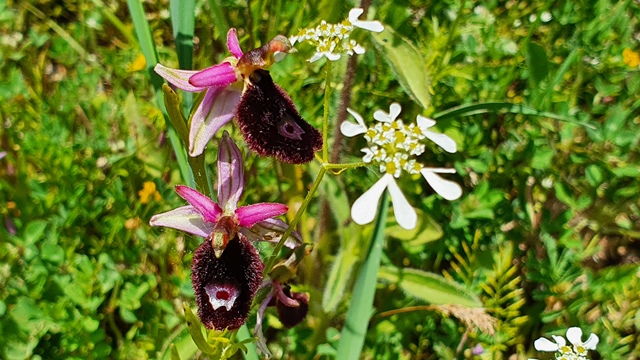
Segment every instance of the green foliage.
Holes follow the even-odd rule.
[[[421,176],[400,178],[399,185],[420,216],[417,229],[401,230],[390,211],[380,261],[383,270],[369,279],[373,307],[358,315],[364,359],[496,359],[539,357],[531,345],[539,336],[562,335],[569,325],[600,336],[599,358],[636,359],[640,353],[640,284],[638,280],[640,225],[640,130],[640,75],[623,61],[623,49],[639,52],[640,11],[635,1],[504,2],[414,1],[374,1],[368,15],[384,23],[388,31],[371,36],[353,32],[367,52],[359,56],[349,106],[364,115],[400,102],[405,122],[420,114],[437,119],[435,131],[448,134],[459,145],[457,154],[445,154],[434,145],[423,157],[430,167],[454,167],[458,173],[445,176],[463,185],[463,198],[451,203],[434,194]],[[204,331],[190,310],[195,306],[189,276],[191,255],[202,239],[147,226],[150,216],[185,204],[173,191],[174,184],[194,184],[188,169],[198,166],[214,174],[215,146],[210,146],[197,164],[189,163],[180,143],[186,139],[185,110],[192,103],[188,94],[164,88],[150,70],[157,60],[170,67],[192,63],[197,70],[218,62],[228,55],[225,47],[227,27],[237,27],[244,51],[263,44],[277,34],[293,35],[298,29],[343,19],[354,3],[323,0],[301,2],[212,0],[193,4],[196,23],[182,22],[183,34],[194,33],[198,41],[192,54],[190,36],[175,37],[170,2],[80,0],[23,2],[0,0],[0,150],[8,153],[0,162],[0,345],[0,359],[175,358],[236,357],[251,348],[252,335]],[[353,287],[364,264],[373,228],[351,223],[349,206],[378,179],[377,170],[365,167],[326,175],[297,228],[315,251],[301,263],[293,285],[312,295],[307,320],[293,329],[285,330],[271,307],[266,312],[264,334],[275,358],[337,358],[349,307],[360,303]],[[280,201],[297,210],[321,166],[295,167],[252,156],[245,150],[245,202]],[[314,127],[322,124],[324,93],[324,64],[306,62],[314,50],[303,47],[270,69],[276,82],[289,93],[302,114]],[[482,307],[495,321],[495,336],[438,307],[434,304],[457,302]],[[329,126],[337,126],[347,63],[346,57],[332,66]],[[331,140],[329,148],[340,147],[343,162],[361,161],[362,139]],[[156,186],[160,199],[143,204],[138,193],[149,180]],[[234,139],[241,140],[236,127],[226,126]],[[476,344],[484,347],[483,355],[470,354]],[[259,248],[266,259],[273,246]],[[135,62],[143,53],[147,60],[144,65]],[[546,10],[553,19],[541,21]],[[256,323],[252,312],[247,328]]]

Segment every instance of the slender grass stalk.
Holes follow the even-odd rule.
[[[195,0],[170,0],[170,12],[178,59],[180,69],[191,70],[193,67],[193,43],[195,23]],[[193,94],[186,91],[183,95],[183,110],[186,115],[190,113],[193,102]]]
[[[377,274],[379,270],[385,236],[384,237],[389,203],[387,191],[383,193],[377,219],[368,254],[357,278],[352,297],[351,303],[346,315],[346,320],[338,346],[337,356],[337,360],[354,360],[359,359],[364,342],[367,329],[373,308],[373,303],[376,289],[377,279]]]
[[[244,359],[249,360],[259,360],[259,357],[257,353],[257,348],[254,342],[250,342],[245,344],[248,350],[246,354],[244,354]],[[250,331],[245,323],[238,329],[237,334],[237,340],[240,341],[254,337],[250,334]]]
[[[147,67],[155,93],[157,103],[166,119],[168,119],[167,111],[164,105],[162,87],[163,82],[162,78],[153,71],[153,68],[158,62],[157,54],[149,26],[145,16],[144,10],[140,0],[127,0],[127,2],[141,50],[146,59]],[[186,151],[182,145],[179,137],[174,128],[167,122],[167,129],[170,142],[176,156],[182,177],[186,184],[195,188],[195,182],[187,160],[187,156]]]
[[[221,0],[209,0],[209,5],[211,12],[211,17],[214,24],[215,33],[220,37],[224,36],[229,26],[222,8]]]

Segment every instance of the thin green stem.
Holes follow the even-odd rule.
[[[324,102],[323,128],[323,162],[329,162],[328,141],[328,123],[329,113],[330,99],[331,79],[332,61],[327,60],[325,65],[326,71]]]
[[[277,256],[283,247],[286,240],[291,234],[302,217],[302,216],[316,191],[317,191],[322,180],[326,172],[325,168],[321,168],[315,180],[315,181],[294,217],[289,226],[276,246],[273,251],[271,256],[267,259],[265,268],[264,275],[267,275],[270,271],[275,263]]]

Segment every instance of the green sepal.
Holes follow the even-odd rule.
[[[170,86],[165,83],[162,87],[162,90],[164,94],[164,102],[169,120],[177,132],[185,148],[188,148],[189,132],[187,126],[187,122],[181,110],[181,103],[176,93],[172,90]]]

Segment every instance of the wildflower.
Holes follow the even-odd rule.
[[[554,342],[542,337],[538,339],[534,342],[534,348],[539,351],[546,352],[557,352],[556,359],[573,360],[587,360],[588,350],[595,350],[599,340],[598,336],[592,333],[591,333],[586,342],[582,343],[582,330],[578,327],[570,327],[566,333],[566,337],[573,346],[568,346],[565,339],[560,336],[552,335]],[[533,360],[537,359],[529,359]]]
[[[394,211],[399,225],[406,229],[411,229],[415,227],[417,220],[416,212],[407,201],[395,181],[401,174],[403,170],[410,174],[421,174],[436,192],[448,200],[454,200],[460,197],[462,193],[461,187],[455,183],[442,178],[437,174],[448,173],[455,173],[455,169],[443,168],[432,168],[426,167],[417,161],[417,157],[425,152],[425,145],[421,143],[425,138],[432,141],[449,153],[455,153],[457,149],[455,142],[447,135],[433,132],[429,129],[435,125],[435,121],[419,115],[416,124],[405,125],[401,120],[397,118],[401,111],[401,106],[394,102],[390,107],[390,114],[379,110],[374,113],[374,118],[380,122],[369,127],[364,124],[363,117],[349,108],[348,112],[356,119],[357,124],[346,121],[341,124],[341,132],[346,136],[351,137],[362,133],[370,146],[361,150],[365,153],[363,158],[364,162],[378,165],[383,175],[375,184],[355,201],[351,210],[351,215],[354,221],[359,224],[366,224],[374,220],[378,201],[384,190],[388,189],[391,196]]]
[[[237,329],[246,321],[252,300],[261,282],[264,265],[250,240],[279,241],[279,236],[259,237],[267,233],[279,233],[288,226],[283,221],[271,218],[285,213],[288,209],[286,205],[273,203],[263,203],[239,207],[237,205],[243,191],[244,183],[241,152],[225,131],[220,142],[218,158],[218,199],[217,203],[195,190],[185,186],[176,186],[176,192],[191,204],[152,217],[149,223],[153,226],[164,226],[173,228],[206,238],[194,254],[192,265],[192,281],[198,307],[198,314],[205,327],[219,329]],[[285,242],[286,246],[293,248],[300,241],[299,235],[294,232],[293,236]]]
[[[200,71],[194,71],[171,69],[159,64],[154,68],[156,72],[178,88],[191,92],[206,91],[204,98],[195,111],[191,119],[189,135],[189,155],[194,156],[201,155],[208,142],[219,129],[235,117],[250,148],[262,156],[275,156],[278,160],[290,163],[305,163],[312,160],[315,152],[322,148],[322,135],[304,120],[300,115],[286,92],[274,84],[268,71],[263,69],[282,59],[287,53],[295,52],[287,38],[281,35],[277,36],[264,46],[243,54],[240,48],[235,29],[231,29],[227,36],[227,47],[233,56],[227,58],[221,63]]]
[[[262,331],[262,325],[265,311],[268,306],[275,306],[277,310],[279,321],[287,328],[291,328],[297,325],[306,317],[309,307],[309,294],[292,292],[289,286],[283,287],[277,280],[266,280],[261,287],[271,286],[271,289],[261,304],[257,312],[257,319],[254,331],[255,336],[258,338],[257,345],[260,350],[270,358],[270,353],[266,345],[266,341]]]
[[[146,68],[146,60],[143,54],[141,53],[136,56],[136,57],[133,61],[133,62],[127,65],[127,71],[132,72],[140,71]]]
[[[634,68],[639,66],[640,64],[640,54],[628,48],[625,48],[622,53],[623,57],[623,62],[628,66]]]
[[[366,50],[354,40],[349,38],[354,28],[359,28],[374,32],[381,32],[385,29],[379,21],[364,21],[358,19],[364,11],[362,8],[355,8],[350,10],[348,18],[340,23],[336,24],[329,24],[322,20],[320,24],[314,28],[308,28],[300,30],[297,35],[291,37],[290,41],[293,46],[297,42],[308,41],[316,47],[316,52],[308,61],[313,62],[325,57],[332,62],[341,59],[341,53],[345,53],[350,56],[354,54],[363,54]]]
[[[228,243],[233,240],[238,232],[251,240],[264,240],[277,243],[280,238],[276,236],[272,236],[266,239],[259,236],[269,231],[278,232],[288,227],[282,220],[272,218],[286,213],[288,209],[287,205],[274,203],[262,203],[239,207],[237,205],[243,191],[244,181],[242,170],[242,160],[239,148],[233,142],[225,130],[220,143],[218,158],[218,199],[217,203],[199,192],[186,186],[176,186],[176,192],[190,204],[161,214],[154,215],[149,222],[153,226],[161,226],[170,227],[203,237],[212,242],[213,248],[217,258],[221,255]],[[288,247],[293,248],[300,242],[299,235],[295,234],[284,243]]]
[[[145,204],[149,203],[152,195],[155,201],[159,201],[163,198],[156,189],[156,184],[151,181],[147,181],[143,183],[143,188],[138,192],[139,200],[140,198],[140,203]]]

